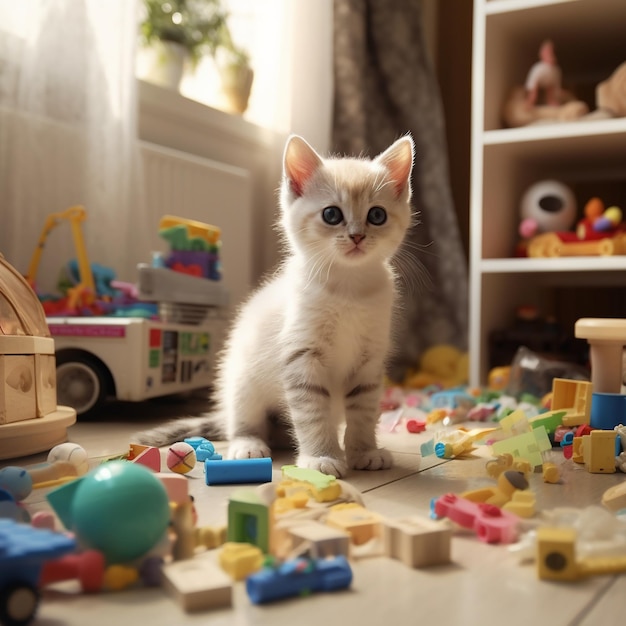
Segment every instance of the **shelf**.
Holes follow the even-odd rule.
[[[572,2],[577,2],[581,0],[487,0],[485,8],[485,14],[490,15],[529,9],[551,5]]]
[[[480,262],[480,272],[485,273],[533,273],[556,272],[595,272],[626,271],[626,256],[598,257],[537,258],[530,259],[526,258],[485,259]]]
[[[589,139],[603,141],[606,136],[610,142],[615,138],[621,142],[626,138],[626,118],[613,118],[615,119],[583,120],[575,122],[559,123],[548,123],[518,128],[488,130],[483,133],[483,142],[485,146],[534,142],[566,140],[570,141],[583,140],[586,146]],[[626,149],[623,144],[621,144],[626,158]]]
[[[515,309],[528,304],[557,319],[564,329],[572,328],[578,317],[626,317],[626,255],[606,257],[514,258],[519,242],[520,203],[528,187],[540,181],[554,179],[570,187],[577,201],[575,223],[584,217],[584,207],[590,197],[599,196],[605,203],[626,209],[626,118],[601,119],[596,96],[597,86],[625,62],[624,25],[626,21],[626,0],[476,0],[474,4],[472,159],[470,282],[470,361],[471,385],[485,383],[489,364],[489,339],[492,329],[509,327],[515,320]],[[591,115],[578,121],[545,123],[517,128],[503,128],[502,111],[513,89],[522,87],[544,40],[552,39],[565,87],[586,104]]]

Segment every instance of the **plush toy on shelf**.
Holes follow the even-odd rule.
[[[616,206],[605,207],[604,202],[599,198],[593,196],[585,205],[583,218],[579,220],[574,230],[569,230],[541,233],[531,238],[526,245],[527,256],[532,257],[596,256],[626,255],[626,225],[622,220],[622,210]]]
[[[589,113],[589,108],[587,104],[579,99],[571,92],[563,88],[561,84],[561,70],[558,64],[552,40],[547,40],[541,43],[539,51],[539,61],[534,64],[529,71],[524,85],[519,85],[513,88],[506,100],[503,109],[503,121],[507,127],[519,127],[537,123],[575,121]]]
[[[541,233],[570,230],[575,223],[577,211],[577,204],[573,190],[563,183],[555,180],[542,180],[533,184],[524,192],[520,204],[520,215],[521,219],[518,230],[520,236],[522,240],[518,247],[517,256],[525,256],[527,242],[532,238]]]
[[[541,92],[545,93],[545,104],[552,106],[557,106],[562,103],[560,102],[561,80],[561,70],[558,64],[554,49],[554,43],[550,40],[546,40],[541,45],[539,52],[539,61],[532,66],[528,74],[525,85],[526,91],[526,100],[529,106],[533,106],[537,104]]]

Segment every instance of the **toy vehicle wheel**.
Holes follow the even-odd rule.
[[[0,591],[0,623],[4,626],[22,626],[28,624],[32,620],[36,613],[39,601],[39,594],[36,588],[25,583],[12,583]]]
[[[61,353],[57,355],[56,364],[57,388],[57,400],[59,404],[73,407],[79,416],[85,416],[94,410],[97,406],[103,402],[107,394],[107,378],[103,369],[97,362],[84,355],[71,355]]]

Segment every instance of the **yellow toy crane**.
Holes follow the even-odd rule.
[[[50,214],[47,219],[30,262],[27,274],[25,278],[31,285],[35,284],[38,269],[46,240],[50,232],[64,220],[69,221],[76,251],[80,281],[77,286],[69,290],[69,307],[74,307],[80,298],[86,305],[94,302],[96,294],[92,271],[83,237],[81,224],[86,218],[86,211],[84,207],[76,205],[60,212]]]

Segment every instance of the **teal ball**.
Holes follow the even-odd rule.
[[[85,547],[101,550],[109,564],[127,563],[145,555],[162,539],[168,527],[170,518],[169,501],[165,488],[155,474],[146,467],[125,461],[110,461],[98,467],[84,477],[77,489],[71,505],[74,532]]]

